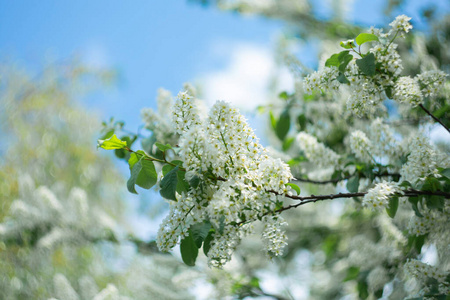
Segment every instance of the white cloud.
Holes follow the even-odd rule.
[[[257,106],[266,102],[268,95],[268,88],[271,81],[274,77],[278,78],[278,90],[293,90],[293,79],[287,70],[278,68],[274,60],[274,56],[269,49],[263,46],[252,44],[245,44],[241,43],[232,45],[217,44],[211,51],[216,55],[222,56],[228,63],[224,68],[212,71],[203,75],[198,79],[201,83],[204,98],[209,106],[218,100],[224,100],[245,111],[253,110]]]

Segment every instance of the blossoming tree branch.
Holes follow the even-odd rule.
[[[294,137],[287,137],[291,124],[290,104],[277,120],[271,112],[271,119],[274,132],[287,151],[293,143],[297,145],[298,155],[286,163],[262,146],[242,115],[226,102],[218,101],[204,118],[202,103],[195,98],[195,90],[187,84],[174,103],[169,91],[160,90],[158,98],[158,112],[148,109],[142,111],[146,129],[152,132],[150,137],[130,133],[118,138],[115,133],[126,133],[121,122],[105,123],[105,135],[98,145],[105,150],[114,150],[117,156],[128,161],[131,174],[126,186],[131,193],[136,193],[135,185],[148,189],[155,186],[170,205],[169,213],[160,226],[157,238],[157,245],[161,251],[168,251],[179,243],[182,259],[187,265],[194,266],[201,247],[211,267],[221,267],[229,261],[242,238],[255,231],[255,222],[262,222],[262,237],[269,257],[282,255],[287,239],[283,226],[287,225],[281,212],[313,202],[343,198],[351,198],[365,207],[395,217],[399,204],[415,211],[407,230],[412,240],[426,237],[430,231],[445,227],[448,222],[450,191],[450,161],[447,155],[438,151],[423,132],[397,132],[389,123],[392,118],[408,111],[405,106],[420,108],[429,116],[430,120],[450,132],[444,121],[433,113],[435,98],[442,96],[447,74],[439,70],[425,70],[414,77],[402,76],[402,61],[397,49],[396,39],[405,37],[412,27],[407,16],[401,15],[393,21],[388,32],[374,28],[340,44],[344,50],[331,56],[320,69],[304,78],[303,87],[306,95],[336,98],[348,95],[345,101],[348,114],[367,125],[354,127],[345,138],[346,148],[339,153],[326,145],[311,133],[304,130],[305,115],[297,116],[301,131]],[[337,193],[324,195],[302,195],[298,183],[322,184],[334,184],[340,189]],[[303,173],[293,173],[294,165],[308,161],[317,169],[327,170],[329,178],[316,180]],[[412,257],[405,257],[405,269],[418,276],[430,268]],[[441,290],[449,289],[449,283],[443,272],[433,272]],[[142,150],[131,150],[133,143],[142,137]],[[398,109],[386,108],[387,100]]]

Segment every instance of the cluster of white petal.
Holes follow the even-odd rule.
[[[450,219],[450,206],[446,205],[443,211],[435,210],[425,211],[421,212],[424,217],[420,217],[415,215],[411,217],[410,222],[408,228],[409,234],[418,236],[430,233],[440,233],[445,232],[449,225]]]
[[[389,24],[392,28],[392,30],[400,32],[401,34],[406,33],[408,33],[410,29],[414,28],[413,27],[410,23],[411,17],[409,17],[405,15],[399,15],[401,16],[397,16],[395,20]]]
[[[19,192],[20,198],[12,202],[7,216],[4,223],[0,223],[0,238],[12,238],[21,235],[23,231],[29,230],[40,229],[42,234],[36,242],[38,247],[50,249],[63,242],[72,241],[94,240],[99,237],[103,237],[107,231],[116,230],[116,222],[104,211],[97,207],[89,207],[86,192],[79,188],[74,187],[66,198],[59,199],[54,191],[45,186],[35,187],[32,179],[27,175],[22,175]]]
[[[180,134],[179,144],[181,149],[180,156],[187,173],[186,178],[191,179],[197,176],[200,180],[197,187],[191,186],[187,193],[177,194],[177,202],[172,202],[169,214],[160,225],[157,240],[158,247],[162,250],[167,251],[186,235],[190,226],[207,220],[217,229],[208,254],[210,266],[220,267],[231,259],[231,255],[242,237],[252,231],[251,222],[262,219],[263,223],[273,223],[272,218],[261,219],[274,210],[277,204],[284,197],[277,195],[293,193],[287,184],[292,178],[289,166],[280,160],[270,157],[265,149],[259,144],[258,140],[242,115],[227,103],[219,101],[213,106],[207,119],[203,121],[195,117],[196,108],[189,95],[181,92],[174,109],[174,121]],[[285,242],[278,234],[266,234],[265,238],[270,238],[268,251],[274,255],[280,255]]]
[[[168,91],[162,88],[158,90],[157,101],[157,106],[158,110],[156,111],[150,108],[145,108],[141,110],[141,117],[145,124],[145,127],[153,132],[155,136],[156,140],[162,143],[169,143],[175,138],[173,134],[174,130],[172,121],[167,116],[172,116],[173,99],[172,94]]]
[[[365,162],[368,162],[372,160],[372,157],[370,151],[373,148],[372,143],[369,139],[365,133],[359,130],[356,130],[351,133],[349,142],[351,150],[356,156],[358,158]]]
[[[386,208],[389,204],[389,200],[390,196],[401,192],[401,190],[396,182],[382,182],[377,184],[373,188],[369,189],[366,195],[364,196],[362,201],[364,206],[366,206],[374,210],[378,210]]]
[[[396,83],[394,92],[393,99],[402,103],[410,103],[413,107],[417,106],[423,102],[423,96],[419,84],[416,79],[414,79],[408,76],[400,77]]]
[[[442,71],[438,70],[434,70],[430,71],[427,71],[417,75],[416,79],[420,84],[422,88],[421,89],[423,95],[428,97],[432,97],[437,95],[438,93],[442,88],[444,86],[445,80],[448,75]]]
[[[338,68],[334,67],[325,67],[321,70],[313,73],[305,77],[304,86],[306,92],[311,93],[315,90],[339,90],[340,83],[335,79],[339,74]]]
[[[410,259],[404,266],[405,273],[410,276],[415,278],[421,282],[425,283],[429,277],[436,279],[440,283],[444,282],[447,275],[446,273],[436,267],[427,264],[415,259]]]
[[[121,296],[116,286],[112,284],[108,284],[104,289],[98,292],[98,288],[95,282],[92,278],[88,277],[84,277],[80,279],[80,288],[83,294],[79,295],[72,286],[67,278],[62,274],[56,274],[53,279],[54,285],[54,291],[56,298],[52,298],[49,300],[78,300],[82,299],[105,300],[127,300],[132,299],[125,296]],[[87,291],[91,291],[91,293],[87,293]]]
[[[435,150],[431,145],[429,139],[423,136],[417,136],[412,138],[409,144],[409,148],[410,154],[408,157],[407,161],[402,167],[400,171],[403,181],[408,181],[414,185],[419,181],[424,179],[428,176],[438,176],[437,161],[438,163],[438,155]]]
[[[322,167],[337,166],[339,163],[339,155],[332,150],[327,147],[323,144],[317,141],[317,139],[313,136],[304,132],[300,132],[297,136],[297,141],[300,148],[304,152],[306,157],[312,162]]]
[[[393,28],[387,33],[383,33],[381,29],[372,28],[368,31],[377,36],[379,40],[372,42],[372,46],[368,52],[374,55],[377,68],[375,74],[369,76],[363,73],[358,66],[355,58],[349,62],[345,69],[340,72],[335,66],[331,67],[324,67],[320,70],[305,77],[304,82],[305,92],[337,90],[343,85],[338,81],[344,82],[343,74],[348,81],[348,85],[350,92],[350,96],[347,101],[346,107],[358,116],[372,115],[384,100],[390,97],[397,101],[411,104],[413,107],[419,105],[423,100],[423,96],[432,96],[437,94],[439,89],[442,87],[445,80],[446,74],[440,71],[433,71],[425,72],[415,78],[407,77],[409,76],[399,77],[403,69],[401,57],[397,51],[397,44],[393,42],[398,35],[403,36],[413,27],[409,22],[410,18],[404,15],[400,15],[389,25]],[[349,44],[349,42],[343,42]]]
[[[382,118],[376,118],[370,126],[370,136],[372,141],[374,141],[373,146],[371,150],[372,154],[379,157],[386,156],[389,158],[396,158],[400,156],[402,152],[399,141],[394,137],[394,132],[388,125],[384,124]]]

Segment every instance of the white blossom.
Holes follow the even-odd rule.
[[[386,208],[389,204],[389,198],[393,195],[401,192],[397,182],[382,182],[377,184],[373,188],[369,189],[366,195],[365,194],[362,201],[364,205],[374,210],[378,210]]]

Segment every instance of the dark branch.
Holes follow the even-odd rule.
[[[341,178],[327,180],[321,181],[314,180],[302,178],[296,178],[295,181],[303,182],[308,183],[316,184],[320,184],[337,183],[341,181],[349,179],[355,175],[351,175]],[[380,174],[374,174],[376,178],[377,177],[388,177],[388,176],[400,178],[400,174],[396,173],[382,173]]]
[[[436,117],[428,110],[421,104],[419,104],[419,108],[420,107],[429,115],[437,122],[440,124],[450,133],[450,129],[447,127]]]

